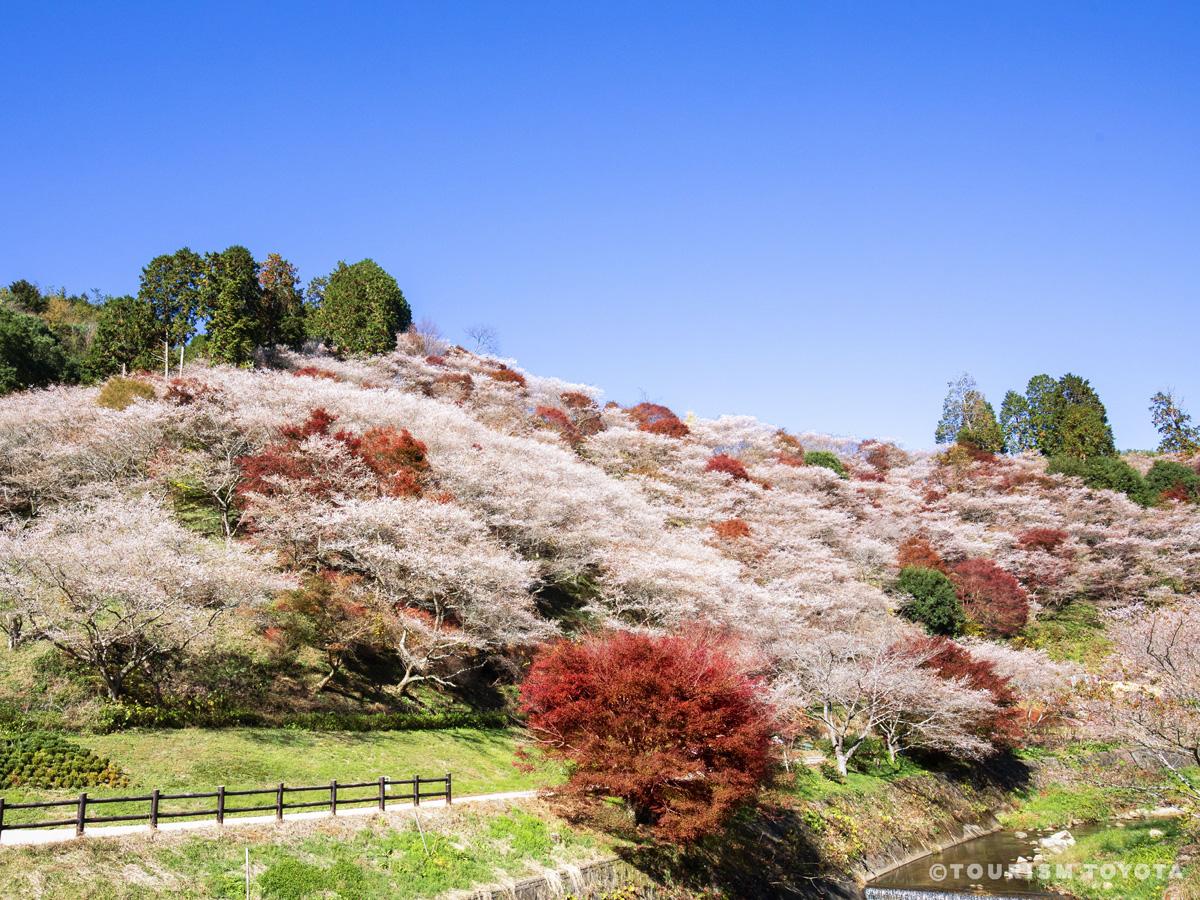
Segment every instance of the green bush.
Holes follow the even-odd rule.
[[[1046,470],[1048,474],[1062,474],[1080,478],[1092,489],[1105,489],[1123,493],[1138,502],[1143,502],[1145,494],[1145,484],[1139,472],[1121,458],[1112,456],[1097,456],[1084,459],[1068,456],[1057,456],[1050,459]]]
[[[153,399],[156,395],[153,387],[148,383],[135,379],[117,376],[110,379],[105,383],[98,396],[96,401],[99,406],[116,410],[123,410],[139,399]]]
[[[901,570],[896,587],[912,599],[901,606],[900,611],[906,618],[923,624],[931,634],[953,636],[960,634],[965,624],[965,614],[956,594],[953,583],[943,572],[933,569],[917,567],[906,567]]]
[[[229,727],[249,727],[269,724],[262,713],[229,707],[218,703],[196,700],[191,700],[167,705],[148,705],[132,702],[107,704],[96,713],[90,724],[91,730],[103,735],[132,728],[160,728],[164,729],[194,727],[214,728]]]
[[[1195,470],[1178,462],[1167,460],[1158,460],[1151,467],[1144,479],[1146,503],[1151,504],[1160,502],[1165,493],[1174,499],[1200,503],[1200,477]]]
[[[351,731],[358,732],[396,730],[433,730],[453,728],[503,728],[512,724],[508,713],[501,711],[446,710],[433,712],[361,713],[318,712],[289,715],[282,721],[283,727],[312,731]]]
[[[49,733],[27,732],[0,737],[0,785],[6,788],[31,788],[60,789],[104,786],[118,787],[128,785],[128,778],[110,761],[74,744],[59,736]]]
[[[433,730],[455,728],[504,728],[511,724],[508,713],[500,711],[447,710],[427,712],[361,713],[333,711],[300,713],[275,716],[204,700],[193,700],[169,705],[155,706],[132,703],[108,704],[93,719],[92,730],[105,734],[132,728],[155,728],[164,729],[194,727],[214,728],[233,727],[279,727],[307,731],[347,731],[356,732]]]
[[[834,453],[827,451],[807,451],[804,456],[804,460],[807,465],[822,467],[831,470],[844,479],[848,478],[848,474],[842,462]]]

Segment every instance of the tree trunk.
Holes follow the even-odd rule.
[[[10,615],[7,628],[5,630],[7,634],[7,643],[10,650],[16,649],[21,642],[23,627],[23,617],[20,615]]]
[[[330,665],[330,671],[322,679],[312,693],[318,694],[325,689],[336,675],[340,669],[340,663],[333,661]]]
[[[850,753],[845,752],[843,744],[839,740],[833,747],[836,767],[839,774],[844,777],[848,774],[848,761],[850,757]]]
[[[122,682],[120,675],[108,671],[102,668],[101,673],[110,701],[119,702],[123,693]]]

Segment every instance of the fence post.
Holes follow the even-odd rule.
[[[445,801],[447,806],[451,805],[452,801],[452,777],[450,772],[447,772],[445,776],[445,788],[446,794]]]
[[[382,811],[386,809],[386,788],[387,780],[386,776],[380,776],[378,782],[378,809]]]
[[[420,776],[418,774],[413,776],[413,798],[414,806],[419,806],[420,800]]]
[[[158,827],[158,823],[160,794],[159,788],[152,789],[150,805],[150,828],[155,831]]]
[[[284,783],[280,782],[277,787],[276,796],[276,807],[275,812],[277,821],[281,821],[283,817],[283,809]]]
[[[330,785],[330,812],[331,816],[337,816],[337,779],[332,779]]]
[[[3,826],[4,815],[5,807],[5,798],[0,795],[0,840],[2,840]]]
[[[82,836],[84,832],[86,815],[87,801],[88,794],[85,792],[79,795],[76,820],[76,836]]]
[[[218,824],[223,826],[225,813],[225,785],[220,785],[217,789],[217,810],[216,815]]]

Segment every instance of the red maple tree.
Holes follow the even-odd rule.
[[[959,598],[968,614],[994,636],[1012,637],[1027,623],[1029,612],[1028,596],[1016,578],[990,560],[972,559],[956,564],[951,573]]]
[[[637,424],[639,429],[646,432],[677,438],[681,438],[691,433],[690,429],[678,417],[673,411],[664,406],[643,401],[627,411]]]
[[[419,496],[429,471],[426,445],[413,437],[407,429],[396,429],[390,426],[369,428],[353,445],[353,452],[379,477],[381,492],[391,496]]]
[[[564,410],[553,407],[540,405],[535,408],[534,416],[541,424],[557,432],[565,442],[573,447],[578,446],[582,440],[582,436],[575,424]]]
[[[1053,528],[1034,528],[1021,533],[1018,537],[1018,545],[1025,550],[1042,550],[1053,553],[1068,539],[1069,535],[1065,530]]]
[[[996,712],[980,724],[979,735],[1000,749],[1018,746],[1024,734],[1025,715],[1020,706],[1020,698],[1008,679],[998,674],[992,662],[976,658],[966,648],[944,636],[930,636],[911,639],[902,644],[902,648],[916,656],[928,656],[922,667],[935,671],[939,677],[950,680],[964,680],[970,688],[988,692],[996,705]]]
[[[905,540],[898,548],[897,563],[900,568],[917,567],[936,570],[948,574],[948,568],[944,560],[925,537],[918,535],[914,535]]]
[[[558,794],[568,802],[585,803],[612,796],[625,799],[639,824],[649,825],[656,836],[672,841],[689,842],[718,829],[738,806],[753,796],[769,769],[770,713],[760,697],[759,684],[736,663],[729,647],[709,633],[697,631],[669,637],[625,632],[592,635],[578,642],[560,641],[540,649],[521,691],[521,708],[550,756],[568,761],[571,775]]]
[[[729,475],[736,480],[750,481],[750,477],[743,463],[738,459],[722,453],[709,458],[705,467],[705,472],[716,472]]]

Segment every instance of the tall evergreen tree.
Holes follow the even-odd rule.
[[[1098,395],[1087,380],[1069,372],[1059,380],[1056,401],[1059,445],[1056,452],[1079,458],[1103,455],[1116,455],[1116,448],[1111,428],[1108,422],[1106,410]]]
[[[1036,449],[1036,437],[1032,423],[1028,400],[1023,395],[1011,390],[1006,393],[1002,403],[999,421],[1007,451],[1015,454]]]
[[[46,386],[57,382],[73,380],[76,374],[71,361],[58,339],[39,317],[0,306],[0,395],[19,389]]]
[[[1047,374],[1040,374],[1032,377],[1027,384],[1025,395],[1029,412],[1030,427],[1036,448],[1045,455],[1054,455],[1058,446],[1056,401],[1058,390],[1058,381]]]
[[[259,276],[262,309],[260,315],[262,345],[269,347],[283,345],[295,350],[300,349],[305,339],[305,308],[296,267],[278,254],[273,253],[260,265]]]
[[[44,312],[48,302],[37,286],[25,279],[18,279],[9,284],[8,291],[13,301],[21,311],[38,314]]]
[[[198,254],[185,247],[172,254],[156,256],[142,271],[138,297],[150,304],[156,323],[157,339],[162,349],[164,373],[169,372],[173,349],[183,347],[194,334],[201,309],[200,293],[204,270],[204,262]]]
[[[158,329],[153,310],[146,299],[127,296],[108,298],[100,308],[96,331],[85,361],[86,376],[93,379],[99,379],[118,372],[146,370],[153,368],[157,362]]]
[[[407,329],[412,320],[410,308],[394,278],[372,260],[366,259],[351,265],[340,262],[324,285],[312,317],[312,333],[327,341],[340,351],[352,353],[383,353],[394,349],[397,334]]]
[[[1058,379],[1042,374],[1030,378],[1023,401],[1014,391],[1006,395],[1002,416],[1007,431],[1011,430],[1022,449],[1032,445],[1043,454],[1052,457],[1067,456],[1079,459],[1116,454],[1116,448],[1104,405],[1088,381],[1079,376],[1069,373]]]
[[[212,360],[238,365],[249,363],[263,335],[262,308],[262,294],[259,282],[258,266],[249,250],[241,245],[234,245],[221,252],[207,254],[201,291],[203,312],[207,319],[206,353]]]

